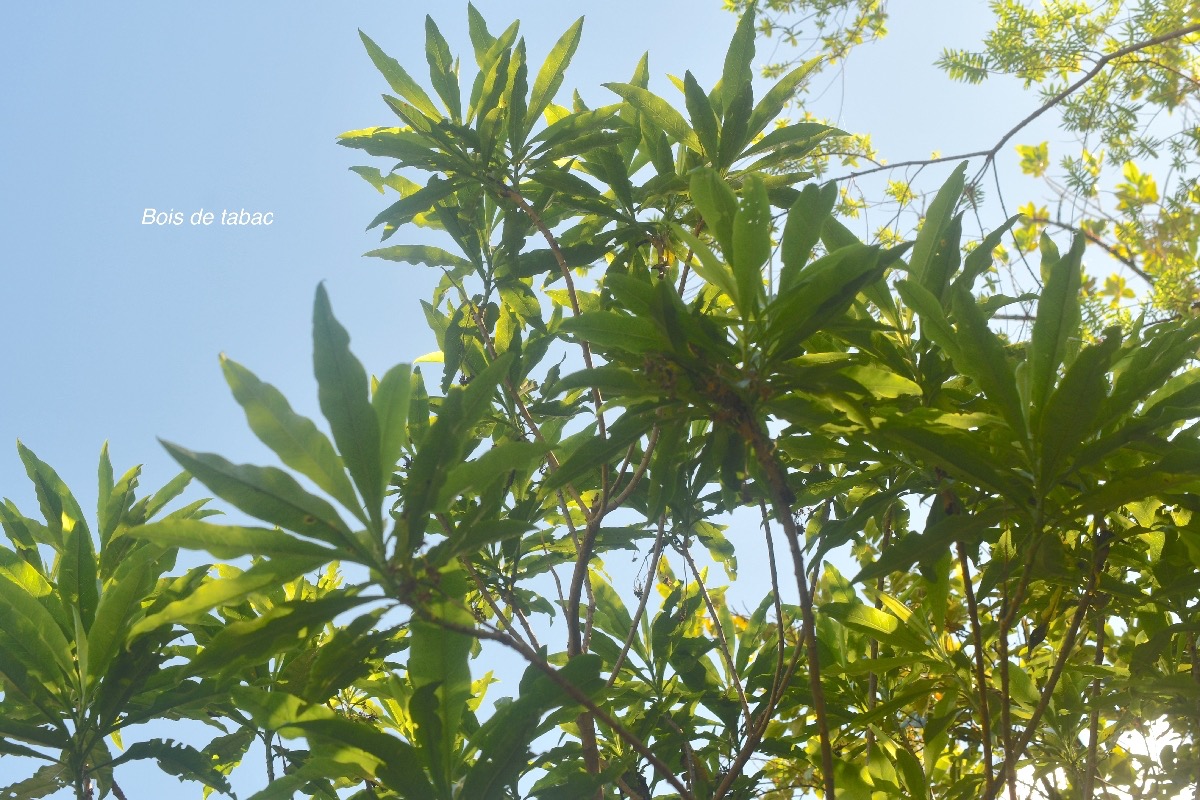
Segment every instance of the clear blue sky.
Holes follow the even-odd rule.
[[[221,378],[217,356],[224,351],[282,389],[299,412],[319,418],[311,372],[309,326],[313,288],[323,279],[360,359],[375,373],[436,348],[417,304],[431,294],[437,273],[359,257],[378,240],[363,227],[387,202],[347,168],[367,161],[333,142],[341,131],[391,122],[379,95],[387,88],[366,57],[355,29],[362,28],[415,75],[424,75],[423,17],[431,10],[457,53],[467,53],[465,5],[404,2],[298,3],[265,0],[254,3],[8,3],[0,18],[0,70],[5,106],[0,122],[0,259],[4,301],[0,321],[0,492],[32,515],[37,507],[13,445],[18,437],[61,473],[86,508],[94,508],[96,456],[107,438],[118,470],[144,462],[144,487],[154,489],[177,471],[155,440],[159,436],[239,461],[273,464],[273,457],[253,438]],[[984,146],[1033,106],[1033,97],[982,92],[950,84],[930,66],[942,45],[971,45],[987,28],[984,2],[918,0],[896,7],[890,39],[856,57],[820,100],[817,113],[838,117],[847,129],[871,131],[880,150],[894,160]],[[650,51],[654,88],[675,100],[665,74],[691,69],[703,85],[715,83],[735,20],[714,0],[607,0],[602,3],[477,1],[495,30],[519,15],[534,62],[578,15],[587,15],[582,44],[564,85],[595,105],[614,99],[599,83],[628,78],[643,51]],[[273,212],[274,224],[260,228],[192,227],[185,218],[200,208]],[[184,212],[184,226],[141,225],[145,208]],[[173,777],[146,778],[136,792],[179,790]],[[394,241],[422,242],[416,230],[399,233]],[[0,763],[0,785],[19,777]]]

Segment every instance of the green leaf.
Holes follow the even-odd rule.
[[[955,170],[939,191],[930,205],[924,221],[914,243],[909,264],[910,271],[915,281],[940,300],[943,296],[949,275],[937,273],[933,268],[934,258],[938,252],[951,247],[957,249],[958,241],[950,242],[947,235],[951,225],[953,211],[963,193],[967,164],[964,160]]]
[[[399,200],[377,215],[366,229],[370,230],[381,224],[385,224],[383,239],[387,239],[401,226],[410,222],[418,215],[427,212],[439,202],[455,192],[456,188],[454,183],[435,176],[423,187]]]
[[[750,5],[743,14],[732,38],[724,60],[721,83],[722,116],[728,121],[730,110],[737,95],[751,85],[753,76],[751,64],[755,54],[755,5]]]
[[[22,587],[0,574],[0,607],[5,610],[0,616],[0,673],[24,694],[33,698],[41,698],[49,688],[75,684],[72,678],[76,671],[71,656],[72,650],[60,626],[43,606]]]
[[[193,519],[170,519],[133,528],[126,535],[165,546],[207,551],[218,559],[230,560],[246,556],[258,556],[268,558],[294,556],[325,559],[333,562],[343,556],[338,552],[296,537],[277,529],[259,528],[216,524]]]
[[[463,258],[452,254],[441,248],[427,245],[396,245],[365,252],[364,256],[380,258],[396,262],[440,268],[444,267],[455,270],[469,270],[472,266],[470,262]]]
[[[305,491],[288,473],[275,468],[233,464],[214,454],[196,453],[164,441],[164,446],[175,459],[215,494],[250,515],[300,534],[325,541],[340,547],[345,557],[351,560],[362,560],[360,544],[330,504],[322,499]]]
[[[922,637],[894,615],[861,603],[834,602],[821,605],[820,612],[837,620],[847,627],[867,634],[873,638],[907,652],[922,652],[927,646]]]
[[[245,412],[249,425],[259,439],[278,455],[283,463],[307,477],[366,523],[366,518],[340,459],[329,440],[309,419],[294,412],[285,397],[272,385],[262,382],[250,370],[223,356],[221,360],[225,377],[236,399]]]
[[[404,509],[401,524],[407,527],[406,540],[411,552],[420,547],[429,518],[449,471],[463,461],[466,440],[472,429],[489,410],[492,396],[508,372],[516,354],[509,352],[498,358],[465,387],[452,387],[443,401],[436,421],[423,435],[403,489]]]
[[[338,717],[325,719],[311,719],[294,722],[289,727],[304,732],[314,749],[319,753],[328,748],[333,754],[348,746],[368,754],[378,761],[374,774],[389,788],[408,800],[423,800],[434,797],[434,792],[411,745],[366,723]]]
[[[64,517],[64,548],[58,564],[57,583],[64,600],[68,605],[77,609],[85,627],[90,626],[94,618],[98,599],[98,565],[91,534],[82,520],[72,521]]]
[[[233,796],[232,789],[225,775],[217,770],[211,757],[188,745],[176,743],[174,740],[152,739],[133,744],[121,755],[114,759],[108,766],[113,767],[133,760],[154,759],[163,771],[177,776],[181,780],[190,780],[200,782],[226,795]]]
[[[338,615],[371,601],[371,599],[338,593],[307,600],[292,600],[277,604],[255,618],[244,620],[236,620],[225,625],[190,662],[189,670],[198,675],[235,673],[244,667],[267,663],[274,656],[313,646],[327,624]]]
[[[738,287],[738,297],[742,305],[740,309],[745,319],[755,315],[760,304],[765,298],[762,271],[771,254],[771,209],[764,181],[757,175],[748,175],[744,181],[742,202],[735,216],[733,226],[733,251],[726,254],[730,261]]]
[[[546,58],[535,79],[528,106],[526,132],[530,131],[559,90],[567,68],[579,44],[584,18],[580,17],[559,39]]]
[[[801,191],[799,197],[789,210],[783,232],[780,248],[780,253],[783,264],[779,279],[779,293],[783,294],[789,290],[810,258],[814,246],[820,241],[821,233],[827,219],[829,219],[838,196],[836,184],[831,182],[819,187],[815,184],[808,184]]]
[[[350,337],[333,315],[327,294],[322,284],[317,289],[313,314],[313,360],[320,407],[330,426],[334,440],[363,500],[377,535],[381,535],[383,526],[381,511],[384,482],[381,467],[381,448],[379,422],[369,400],[369,379],[362,365],[349,349]]]
[[[952,306],[958,326],[958,358],[954,358],[954,364],[963,373],[975,381],[988,399],[995,403],[1023,446],[1027,443],[1027,425],[1014,374],[1003,344],[997,335],[991,331],[984,316],[975,299],[964,287],[954,287]]]
[[[1061,259],[1051,239],[1044,234],[1041,243],[1045,287],[1038,304],[1037,315],[1033,326],[1029,348],[1030,394],[1031,418],[1036,421],[1044,412],[1046,401],[1055,383],[1059,367],[1067,361],[1069,352],[1079,346],[1081,320],[1080,301],[1081,272],[1080,263],[1086,242],[1083,236],[1076,237],[1068,254]]]
[[[319,568],[328,561],[323,557],[281,557],[266,561],[260,562],[234,577],[209,580],[187,596],[168,604],[160,610],[142,619],[133,626],[128,636],[131,640],[165,625],[198,620],[214,608],[227,604],[259,591],[288,582],[303,574]]]
[[[1068,369],[1062,381],[1049,397],[1040,421],[1040,434],[1037,439],[1040,449],[1039,485],[1043,493],[1048,493],[1061,468],[1073,452],[1077,452],[1096,430],[1097,417],[1108,394],[1107,374],[1121,342],[1119,329],[1110,330],[1102,343],[1085,348]]]
[[[409,365],[401,364],[390,369],[378,383],[372,394],[371,403],[377,418],[380,432],[380,460],[382,489],[385,493],[404,448],[408,443],[408,417],[413,389],[414,376]]]
[[[99,601],[95,618],[87,633],[87,647],[89,652],[88,673],[94,679],[104,676],[116,656],[124,646],[128,630],[134,617],[141,609],[141,602],[152,588],[160,570],[154,568],[155,562],[162,552],[158,547],[144,545],[137,548],[118,565],[112,578],[106,585]],[[135,527],[130,532],[140,532],[143,528]]]
[[[458,79],[458,65],[452,56],[448,44],[441,34],[431,16],[427,15],[425,20],[426,40],[426,54],[431,81],[436,92],[445,105],[452,119],[456,122],[461,121],[461,96]],[[435,113],[432,117],[436,119],[442,115]]]
[[[903,252],[903,247],[882,253],[878,248],[859,244],[839,249],[808,265],[796,275],[785,294],[778,295],[767,308],[768,325],[766,335],[773,358],[791,358],[798,354],[805,341],[831,321],[845,314],[864,287],[880,278],[889,265]]]
[[[508,478],[514,471],[521,472],[526,470],[548,452],[550,445],[540,442],[510,441],[496,445],[477,459],[459,464],[451,469],[440,491],[434,510],[445,512],[456,498],[467,493],[482,494],[491,486]]]
[[[442,115],[422,88],[414,81],[398,62],[385,54],[366,34],[359,30],[359,34],[372,61],[394,91],[426,115],[433,119],[438,119]]]
[[[427,608],[431,619],[415,618],[410,625],[411,639],[408,673],[413,690],[419,693],[422,688],[430,687],[436,698],[436,715],[440,723],[439,740],[435,746],[447,771],[457,751],[456,742],[459,732],[459,722],[471,694],[471,678],[469,656],[473,640],[470,635],[436,624],[440,620],[471,630],[476,621],[465,604],[469,584],[460,567],[453,563],[441,571],[437,594]]]
[[[997,466],[997,459],[988,449],[980,444],[976,436],[944,426],[934,426],[927,424],[894,424],[882,428],[880,433],[893,443],[893,452],[909,452],[931,467],[936,466],[947,472],[1004,497],[1011,502],[1019,504],[1029,500],[1029,489],[1013,475],[1007,473]]]
[[[687,71],[684,80],[685,100],[692,126],[706,156],[711,163],[716,161],[720,151],[717,115],[710,102],[707,94],[699,85],[690,71]]]
[[[770,89],[753,109],[748,122],[747,133],[750,138],[758,135],[779,115],[785,104],[794,97],[800,83],[822,63],[823,57],[816,57],[793,69]]]
[[[703,167],[693,172],[690,179],[690,190],[692,200],[708,228],[727,258],[731,258],[734,250],[734,219],[738,212],[737,198],[733,191],[716,170],[709,167]]]
[[[672,230],[693,252],[700,262],[691,265],[693,270],[702,278],[723,292],[740,308],[737,284],[732,271],[727,265],[721,262],[707,245],[695,236],[680,226],[672,224]]]
[[[690,128],[682,115],[663,99],[643,88],[623,83],[605,83],[604,86],[619,95],[669,136],[694,152],[703,155],[703,149],[694,131]]]
[[[598,470],[600,466],[626,450],[632,444],[648,432],[653,424],[644,415],[632,412],[628,412],[607,428],[607,438],[595,437],[589,438],[562,463],[559,468],[548,476],[543,484],[543,490],[551,490],[562,487],[593,470]]]
[[[654,323],[649,320],[631,316],[614,311],[592,311],[563,321],[560,327],[562,332],[576,336],[603,350],[623,351],[637,354],[668,349],[668,340]]]

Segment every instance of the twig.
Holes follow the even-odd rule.
[[[606,685],[609,689],[614,685],[620,670],[630,651],[633,641],[637,634],[641,619],[645,612],[650,594],[648,585],[640,594],[638,606],[632,620],[631,627],[616,661],[611,669],[611,673]],[[656,570],[665,540],[665,514],[659,519],[657,532],[650,556],[650,570],[652,575]]]
[[[984,660],[984,652],[980,620],[966,551],[963,543],[959,540],[957,547],[968,610],[975,653],[975,663],[976,681],[979,693],[981,706],[981,734],[985,773],[989,777],[993,771],[993,758],[991,744],[991,729],[988,685]]]
[[[684,546],[676,548],[683,556],[695,575],[697,586],[713,623],[719,650],[723,658],[730,677],[733,683],[745,716],[747,733],[752,728],[753,724],[752,716],[742,683],[737,673],[733,657],[716,609],[706,588],[688,547]]]
[[[985,161],[978,175],[984,172],[1002,148],[1018,133],[1046,112],[1053,108],[1095,78],[1108,64],[1117,59],[1200,31],[1200,22],[1131,44],[1098,58],[1093,67],[1076,81],[1049,99],[1010,129],[989,149],[936,158],[910,160],[854,172],[833,179],[835,183],[886,170],[912,166],[922,166],[983,156]]]
[[[1082,790],[1082,800],[1093,800],[1097,768],[1099,721],[1100,714],[1099,703],[1102,687],[1102,682],[1098,674],[1093,680],[1091,688],[1092,707],[1089,722],[1089,740],[1085,765],[1085,772]],[[1105,642],[1105,621],[1103,613],[1096,613],[1096,648],[1093,660],[1094,667],[1103,667]]]

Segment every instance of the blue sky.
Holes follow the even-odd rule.
[[[436,348],[417,305],[432,292],[437,273],[359,257],[378,240],[363,227],[387,202],[347,168],[367,161],[333,141],[340,131],[392,122],[379,97],[387,85],[374,71],[356,34],[360,27],[417,76],[424,68],[423,15],[431,10],[457,53],[467,53],[465,5],[408,2],[298,3],[265,0],[254,3],[8,3],[0,27],[0,70],[5,108],[0,123],[0,257],[4,299],[0,322],[0,492],[31,514],[37,507],[13,444],[18,437],[58,470],[86,508],[94,507],[96,457],[107,438],[118,470],[145,463],[144,488],[154,489],[178,471],[155,440],[159,436],[236,460],[270,464],[275,460],[251,435],[219,372],[218,353],[225,352],[280,388],[300,412],[318,418],[309,347],[310,306],[315,285],[324,280],[359,357],[375,374]],[[897,9],[890,38],[854,57],[843,76],[832,76],[815,109],[848,129],[872,132],[877,146],[893,160],[978,149],[1033,107],[1034,100],[1005,85],[983,92],[948,83],[931,65],[942,45],[970,46],[987,28],[985,3],[917,0]],[[626,79],[647,49],[656,91],[677,98],[664,75],[691,69],[703,85],[715,83],[735,20],[716,0],[608,0],[602,3],[477,1],[495,30],[519,15],[535,63],[576,16],[587,15],[582,44],[564,85],[595,105],[614,99],[599,83]],[[198,209],[273,212],[270,227],[192,227],[185,219]],[[140,224],[146,208],[184,212],[185,225],[162,227]],[[421,231],[399,233],[392,242],[425,242]],[[12,778],[0,764],[0,785]]]

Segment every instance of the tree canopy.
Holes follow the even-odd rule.
[[[366,51],[387,85],[387,124],[341,134],[338,142],[374,160],[354,170],[390,201],[369,224],[386,242],[368,255],[443,275],[434,296],[420,305],[440,349],[411,362],[371,371],[359,361],[325,287],[316,287],[312,318],[313,367],[323,425],[298,414],[281,392],[229,357],[222,371],[252,430],[282,466],[249,465],[166,441],[183,475],[139,499],[137,467],[116,478],[106,450],[100,455],[98,509],[91,520],[53,469],[20,445],[42,519],[0,504],[0,753],[44,762],[31,776],[0,791],[5,800],[70,791],[78,798],[125,797],[120,767],[139,758],[232,797],[231,776],[255,741],[266,749],[266,784],[253,800],[299,796],[460,800],[587,798],[1175,798],[1198,783],[1200,490],[1200,321],[1189,314],[1121,319],[1098,331],[1086,314],[1088,227],[1060,244],[1044,222],[1014,217],[964,242],[973,200],[970,164],[958,163],[929,198],[920,226],[902,241],[862,241],[826,168],[846,133],[809,118],[777,122],[823,61],[792,64],[761,94],[753,86],[756,40],[781,25],[768,14],[807,10],[838,30],[821,45],[834,54],[883,29],[879,3],[776,3],[744,9],[714,87],[684,73],[677,102],[651,92],[648,58],[598,107],[558,102],[583,26],[576,22],[535,62],[515,22],[498,31],[467,5],[474,71],[463,68],[433,19],[426,17],[428,81],[362,33]],[[1034,83],[1073,80],[1064,53],[1125,48],[1080,22],[1080,40],[1034,48],[1016,66],[1000,32],[981,54],[947,52],[947,67],[973,79],[990,70],[1024,70]],[[987,289],[1002,241],[1033,236],[1040,284],[1013,298]],[[122,737],[146,720],[199,719],[220,731],[209,743]],[[207,499],[167,510],[193,478],[247,524],[217,520]],[[1006,3],[1001,31],[1026,41],[1041,22]],[[1145,754],[1128,741],[1162,719],[1171,741]],[[1026,331],[1003,325],[1004,309],[1025,302],[1033,313]],[[178,550],[206,551],[218,563],[177,571]],[[441,245],[402,243],[411,225],[438,231]],[[521,676],[491,667],[500,650],[520,657]]]

